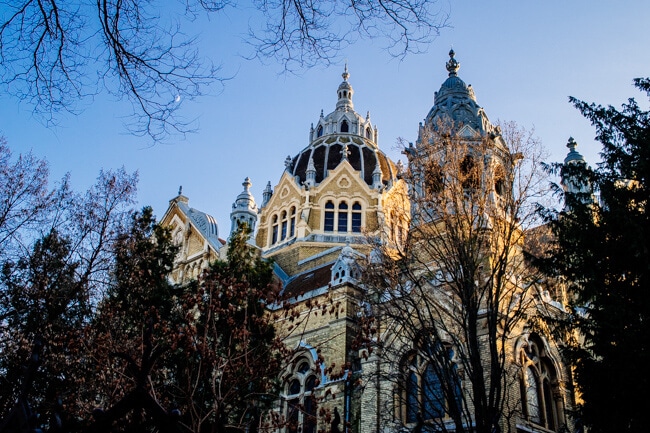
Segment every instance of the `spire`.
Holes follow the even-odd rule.
[[[379,189],[383,186],[382,183],[382,173],[379,161],[377,161],[375,168],[372,174],[373,182],[372,188]]]
[[[310,155],[310,156],[306,172],[306,179],[305,184],[309,186],[315,186],[316,184],[316,171],[313,159],[313,155]]]
[[[339,86],[337,91],[338,99],[336,107],[337,110],[349,111],[353,111],[353,106],[352,97],[354,92],[351,85],[347,82],[350,75],[346,63],[345,66],[344,71],[342,74],[343,82]]]
[[[263,200],[262,207],[266,206],[270,199],[271,199],[273,192],[270,181],[268,181],[266,186],[263,192]]]
[[[454,50],[452,48],[449,52],[450,59],[446,64],[446,69],[447,69],[449,73],[449,77],[456,76],[457,76],[457,71],[458,71],[460,67],[460,63],[454,58],[455,54]]]

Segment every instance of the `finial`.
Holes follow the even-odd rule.
[[[179,186],[178,194],[179,196],[182,195],[182,185]]]
[[[242,182],[243,187],[244,185],[245,191],[249,191],[249,189],[252,184],[249,177],[246,177],[243,183]]]
[[[460,67],[460,63],[454,58],[455,54],[453,47],[449,52],[450,59],[446,64],[446,69],[447,69],[449,73],[449,77],[456,76],[457,76],[457,72]]]
[[[566,146],[568,147],[571,152],[575,152],[575,150],[578,144],[577,143],[574,139],[573,137],[570,137]]]
[[[343,80],[346,81],[348,80],[349,76],[347,64],[347,61],[345,64],[344,71],[342,75]]]
[[[285,163],[285,168],[288,170],[290,170],[293,162],[291,157],[292,156],[288,155],[285,160],[284,165]]]

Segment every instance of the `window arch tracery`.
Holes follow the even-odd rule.
[[[285,387],[283,407],[286,426],[285,433],[315,433],[317,421],[317,404],[315,396],[315,390],[319,384],[319,380],[316,373],[316,368],[308,358],[303,356],[298,358],[293,364],[294,368],[287,377]]]
[[[436,350],[445,350],[449,357],[449,364],[437,367],[431,360],[433,354],[421,350],[412,352],[402,361],[401,369],[403,376],[403,381],[399,391],[399,417],[404,424],[413,424],[418,422],[420,418],[425,421],[429,420],[446,418],[452,410],[459,411],[462,397],[462,393],[460,377],[457,372],[457,367],[452,361],[454,351],[444,346],[437,346]],[[449,369],[448,375],[444,372]]]
[[[533,423],[552,431],[557,431],[560,426],[564,424],[564,419],[562,409],[562,399],[560,393],[557,372],[552,361],[548,355],[542,340],[538,335],[534,334],[528,338],[527,343],[520,348],[519,358],[522,368],[520,376],[521,399],[524,418]]]

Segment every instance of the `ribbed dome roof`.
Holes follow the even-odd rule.
[[[387,184],[398,175],[395,164],[377,147],[378,132],[371,122],[369,112],[365,118],[354,112],[352,98],[354,91],[348,81],[349,75],[346,64],[342,82],[337,89],[338,98],[335,110],[326,116],[321,112],[320,118],[315,127],[311,128],[309,145],[292,158],[288,157],[286,163],[286,168],[299,182],[313,185],[322,182],[326,177],[329,171],[334,169],[346,158],[354,169],[360,171],[362,177],[368,185],[375,187]]]
[[[466,125],[470,126],[473,130],[481,134],[492,131],[493,128],[486,115],[483,109],[478,104],[472,86],[465,83],[457,74],[461,64],[454,58],[455,53],[452,49],[449,53],[450,59],[446,64],[449,76],[442,85],[439,91],[435,93],[434,103],[425,120],[428,125],[436,129],[441,125],[448,125],[456,129]]]

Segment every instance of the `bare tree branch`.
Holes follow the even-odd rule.
[[[173,4],[163,14],[150,0],[98,0],[80,3],[69,0],[0,0],[0,83],[6,85],[10,94],[30,104],[35,114],[49,124],[56,124],[61,112],[78,113],[82,110],[80,101],[92,101],[92,97],[104,91],[132,104],[132,112],[126,116],[128,131],[158,141],[194,130],[194,124],[179,115],[182,102],[200,97],[213,83],[222,84],[226,80],[219,68],[199,55],[196,38],[184,32],[199,14],[213,14],[238,5],[229,0],[184,0],[185,14],[173,19]],[[255,51],[251,57],[275,59],[288,71],[331,62],[343,48],[354,42],[357,36],[384,40],[391,55],[399,57],[423,50],[446,24],[447,13],[438,8],[436,0],[324,0],[255,0],[253,4],[265,24],[260,28],[250,28],[249,42]]]

